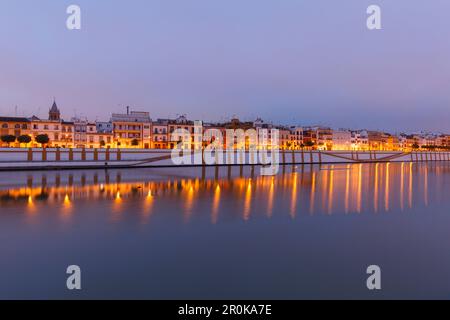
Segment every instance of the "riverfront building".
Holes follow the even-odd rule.
[[[334,130],[332,133],[332,149],[335,150],[352,150],[352,134],[350,130],[341,129],[339,130]]]
[[[22,135],[29,135],[31,132],[31,123],[30,119],[25,118],[21,117],[0,117],[0,135],[3,136],[12,135],[18,137]]]
[[[130,111],[130,107],[127,107],[127,114],[121,114],[113,113],[111,119],[114,136],[114,142],[117,147],[125,147],[144,148],[148,149],[151,145],[151,119],[148,112]]]
[[[392,134],[380,131],[370,130],[356,130],[344,129],[334,130],[330,127],[318,126],[288,126],[276,125],[266,122],[259,118],[254,121],[240,121],[235,115],[229,122],[215,123],[203,123],[199,121],[200,127],[185,115],[181,115],[173,119],[162,119],[152,120],[149,113],[144,111],[132,111],[128,106],[126,113],[113,113],[109,121],[91,121],[87,119],[73,118],[69,121],[63,121],[58,104],[54,100],[48,112],[48,118],[44,119],[34,116],[28,117],[0,117],[0,147],[39,147],[43,146],[69,148],[118,148],[171,149],[177,147],[185,149],[197,149],[210,143],[221,136],[224,148],[229,145],[235,148],[244,147],[248,149],[253,135],[265,141],[265,145],[270,148],[273,137],[273,130],[277,129],[278,141],[278,148],[286,150],[359,150],[363,151],[372,150],[421,150],[450,149],[450,135],[425,133],[403,134]],[[229,129],[246,132],[244,145],[240,146],[237,136],[228,145],[226,131]],[[184,130],[181,135],[175,137],[173,133],[180,129]],[[41,140],[43,136],[49,139]]]

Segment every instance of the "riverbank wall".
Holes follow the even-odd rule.
[[[73,149],[51,148],[0,148],[0,170],[59,170],[82,169],[160,167],[204,166],[229,165],[256,165],[270,162],[264,155],[235,151],[228,153],[213,155],[216,159],[216,164],[210,164],[206,161],[199,160],[204,158],[200,152],[186,151],[174,159],[171,155],[172,150],[148,149]],[[393,151],[343,151],[279,150],[278,161],[279,165],[314,164],[354,163],[385,162],[416,162],[439,161],[450,161],[450,152],[416,151],[409,152]]]

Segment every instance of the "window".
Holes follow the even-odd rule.
[[[16,124],[15,127],[15,129],[20,129],[20,124]]]
[[[22,129],[26,129],[24,130],[28,129],[28,126],[25,124],[23,124],[22,127]]]
[[[49,129],[48,125],[44,125],[44,130],[48,130]]]
[[[57,125],[55,125],[54,128],[55,130],[59,130],[59,126]]]
[[[7,129],[8,128],[8,124],[4,123],[3,125],[2,123],[2,128]]]

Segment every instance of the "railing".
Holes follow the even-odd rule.
[[[106,162],[139,163],[146,164],[164,162],[169,165],[171,163],[166,161],[170,158],[172,150],[166,149],[142,149],[84,148],[73,149],[67,148],[0,148],[0,163],[56,163],[81,162],[98,163],[100,166]],[[279,150],[278,162],[281,164],[309,164],[336,163],[340,162],[345,163],[382,162],[399,161],[409,161],[413,162],[434,161],[450,161],[450,152],[446,151],[414,151],[410,152],[392,151],[335,151],[301,150]],[[233,150],[232,154],[238,154],[236,158],[239,164],[254,164],[260,162],[254,158],[264,157],[264,152],[261,156],[248,151],[242,153],[237,150]],[[181,156],[186,157],[194,156],[194,152],[199,152],[199,150],[184,150]],[[223,150],[223,164],[230,164],[227,160],[227,151]]]

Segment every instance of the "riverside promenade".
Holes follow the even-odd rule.
[[[243,152],[234,151],[230,153],[225,152],[215,155],[217,161],[213,164],[209,164],[205,161],[197,162],[193,159],[200,154],[190,150],[186,151],[175,159],[171,156],[172,150],[150,149],[73,149],[51,148],[0,148],[0,170],[47,170],[121,168],[162,167],[201,166],[258,165],[278,162],[280,165],[303,164],[363,163],[378,162],[417,162],[440,161],[450,161],[450,152],[441,152],[415,151],[411,152],[391,151],[328,151],[292,150],[280,150],[277,159],[268,160],[247,151]]]

